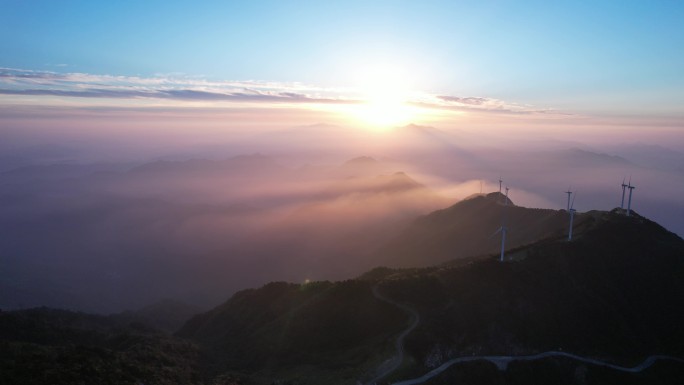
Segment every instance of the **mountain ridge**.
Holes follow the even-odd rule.
[[[493,237],[493,233],[504,224],[507,228],[507,247],[510,248],[531,243],[541,238],[562,235],[568,228],[567,214],[563,210],[533,209],[516,206],[510,199],[498,192],[484,195],[475,194],[444,209],[438,210],[418,218],[402,233],[383,247],[373,258],[393,267],[415,267],[441,263],[456,258],[495,252],[500,246],[499,237]],[[575,218],[575,226],[582,226],[585,217],[578,213]]]
[[[357,281],[366,282],[354,298],[339,297],[336,306],[344,306],[365,296],[371,299],[374,287],[379,286],[383,293],[394,301],[409,305],[419,313],[421,322],[406,338],[406,361],[385,380],[397,380],[419,375],[453,357],[489,354],[523,355],[558,349],[627,365],[642,360],[651,353],[684,356],[684,334],[675,326],[684,321],[684,312],[673,305],[684,299],[684,259],[684,241],[675,234],[637,214],[627,217],[616,209],[609,211],[592,211],[585,213],[576,237],[570,243],[562,236],[549,237],[506,251],[510,256],[504,264],[494,254],[474,256],[468,261],[458,259],[438,266],[406,269],[376,269],[361,276]],[[178,334],[219,350],[217,343],[206,337],[193,338],[193,330],[211,330],[196,318],[194,324],[188,323]],[[307,369],[310,378],[331,378],[331,369],[313,360],[306,365],[319,365],[315,376]],[[359,381],[373,378],[374,369],[362,365],[353,373]],[[286,371],[270,368],[269,373],[277,378],[289,378],[287,373],[301,373],[289,363]],[[372,351],[383,351],[381,342],[361,339],[356,343]],[[317,353],[327,356],[334,345],[322,347]],[[307,284],[288,286],[291,291],[304,288]],[[344,314],[352,319],[364,318],[361,314]],[[338,283],[316,283],[331,289]],[[340,378],[325,383],[350,383]],[[221,329],[221,324],[208,322],[211,328]],[[317,383],[313,380],[299,378],[300,383]],[[663,293],[671,294],[670,306]],[[647,294],[648,299],[639,295],[639,289]],[[464,369],[457,365],[450,373]],[[261,289],[252,289],[248,293],[258,293]],[[563,362],[564,366],[582,364]],[[561,362],[563,358],[548,358]]]

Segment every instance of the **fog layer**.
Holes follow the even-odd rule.
[[[340,279],[353,277],[381,263],[372,259],[375,252],[396,237],[417,217],[453,204],[473,193],[499,191],[499,177],[517,205],[557,209],[565,208],[567,188],[576,191],[575,208],[580,211],[609,210],[620,205],[623,179],[635,186],[631,208],[679,234],[684,234],[684,155],[678,141],[613,141],[586,135],[572,141],[567,134],[554,137],[522,131],[497,134],[483,130],[443,129],[413,125],[377,132],[330,125],[315,125],[290,128],[268,127],[214,140],[182,141],[193,136],[186,134],[169,141],[148,141],[161,138],[159,132],[128,141],[109,141],[113,134],[34,135],[13,131],[13,145],[3,144],[0,160],[0,308],[18,308],[44,305],[100,312],[110,312],[139,307],[169,296],[206,307],[217,304],[237,290],[275,280]]]

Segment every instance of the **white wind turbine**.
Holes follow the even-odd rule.
[[[568,191],[564,192],[568,195],[567,200],[567,205],[566,210],[570,211],[570,197],[572,193],[569,186]]]
[[[495,234],[502,233],[501,244],[500,257],[500,261],[503,262],[505,253],[505,246],[506,236],[508,228],[505,224],[506,216],[506,208],[508,201],[508,194],[509,188],[507,185],[505,188],[506,192],[505,199],[505,206],[503,210],[502,220],[502,224],[496,231],[492,236],[497,235]]]
[[[568,241],[572,241],[572,235],[573,227],[574,215],[576,211],[574,208],[574,202],[576,195],[576,191],[572,198],[572,202],[570,205],[568,210],[569,214],[569,220],[570,218],[569,224]]]
[[[628,206],[627,211],[627,216],[629,216],[630,215],[631,207],[632,193],[635,188],[635,186],[632,186],[631,183],[631,176],[627,186],[627,187],[629,190]]]
[[[496,234],[500,233],[502,234],[501,243],[500,258],[500,262],[503,262],[504,259],[505,245],[507,231],[507,227],[502,223],[502,225],[492,236],[496,235]]]
[[[623,176],[623,181],[621,185],[622,189],[622,193],[621,204],[620,208],[623,209],[624,207],[625,189],[628,185],[623,182],[625,182],[625,178]],[[631,181],[631,176],[630,179]]]

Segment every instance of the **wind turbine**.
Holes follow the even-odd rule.
[[[632,186],[631,183],[631,176],[627,186],[627,187],[629,190],[628,206],[627,211],[627,216],[630,216],[631,207],[632,193],[634,188],[635,190],[635,186]]]
[[[500,262],[503,262],[504,258],[505,246],[506,235],[507,231],[507,227],[502,223],[502,225],[492,236],[497,235],[495,234],[501,233],[502,235],[501,241]]]
[[[501,193],[502,187],[502,180],[500,176],[499,183],[499,193]]]
[[[573,224],[574,216],[576,210],[574,208],[574,202],[576,194],[576,191],[572,198],[572,202],[570,205],[568,210],[570,219],[569,226],[568,241],[571,241],[572,237]]]
[[[627,185],[624,183],[625,179],[623,176],[623,181],[621,185],[622,187],[622,195],[621,204],[620,208],[623,209],[624,207],[625,189],[628,185]],[[631,176],[630,179],[631,181]]]
[[[568,195],[567,204],[567,208],[566,208],[569,212],[570,208],[570,197],[572,193],[569,186],[568,191],[564,192]]]
[[[505,224],[506,218],[506,208],[508,201],[508,194],[509,188],[507,185],[505,188],[506,193],[505,198],[505,206],[502,212],[502,218],[501,225],[492,236],[496,235],[500,232],[502,235],[501,241],[500,262],[503,262],[504,258],[505,248],[505,243],[507,231],[508,229]],[[500,182],[501,184],[501,179]]]

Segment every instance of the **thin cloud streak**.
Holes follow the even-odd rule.
[[[213,81],[201,78],[178,75],[146,77],[137,77],[75,73],[63,73],[6,68],[0,68],[0,95],[47,96],[101,99],[138,99],[142,98],[184,101],[219,102],[282,103],[335,105],[364,104],[364,95],[360,91],[344,87],[329,88],[319,87],[297,83],[284,83],[249,81]],[[484,97],[419,94],[407,98],[407,104],[427,109],[503,113],[557,113],[551,110],[544,110]]]
[[[221,93],[186,89],[172,90],[152,90],[148,91],[126,90],[96,89],[74,90],[32,89],[14,90],[0,89],[0,94],[10,95],[43,96],[77,97],[84,98],[148,98],[196,101],[232,101],[273,102],[333,104],[351,104],[360,103],[360,101],[354,100],[319,98],[310,97],[306,95],[289,92],[277,93],[251,92]]]
[[[0,68],[0,83],[7,89],[29,89],[37,85],[68,90],[89,88],[104,89],[159,91],[180,90],[184,89],[229,94],[247,90],[260,93],[284,93],[305,94],[311,97],[324,99],[333,94],[340,93],[340,89],[325,88],[310,86],[299,83],[282,83],[251,81],[213,81],[201,78],[178,75],[160,75],[152,77],[139,77],[89,74],[83,73],[60,73],[45,71],[37,71],[7,68]]]
[[[488,103],[493,100],[491,99],[480,97],[465,97],[447,96],[441,95],[436,98],[449,102],[454,102],[462,104],[473,105],[479,105],[477,106],[483,105]]]
[[[491,114],[526,115],[545,114],[549,115],[570,116],[574,116],[574,114],[561,112],[549,109],[536,109],[530,107],[496,101],[498,103],[480,104],[469,104],[458,102],[451,102],[427,101],[424,100],[420,101],[411,101],[410,104],[416,107],[428,109],[441,110],[460,112],[477,112]],[[463,99],[456,96],[455,99]]]

